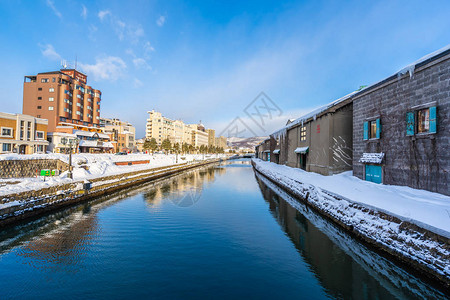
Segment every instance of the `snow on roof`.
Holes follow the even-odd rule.
[[[382,161],[384,157],[384,153],[363,153],[362,157],[360,158],[359,162],[365,163],[369,163],[380,164]]]
[[[101,133],[98,133],[99,138],[103,138],[108,139],[110,138],[109,135]]]
[[[297,153],[306,153],[309,149],[309,147],[299,147],[295,149],[294,152]]]
[[[104,148],[113,148],[113,146],[111,142],[104,142],[100,144],[99,145],[98,141],[82,140],[81,140],[79,144],[80,147],[87,147]]]
[[[287,130],[299,124],[301,124],[311,118],[316,118],[316,116],[334,106],[348,99],[356,93],[358,92],[356,91],[353,92],[333,101],[314,110],[296,119],[282,128],[271,134],[275,138],[279,138],[280,136],[284,136]]]
[[[398,76],[404,75],[405,74],[409,72],[411,78],[413,76],[415,68],[417,65],[427,60],[444,52],[450,50],[450,44],[438,50],[426,55],[410,64],[406,66],[397,72]]]
[[[50,136],[58,136],[69,137],[76,138],[76,136],[77,135],[68,133],[60,132],[48,132],[47,135]]]
[[[275,154],[279,154],[280,153],[280,149],[276,149],[272,152]]]
[[[320,107],[301,117],[297,119],[292,122],[288,122],[284,127],[278,130],[271,134],[275,138],[285,135],[287,130],[301,123],[302,124],[310,118],[312,117],[314,118],[321,113],[332,107],[357,94],[368,90],[372,88],[390,77],[387,77],[375,83],[361,89],[353,92],[330,103],[326,105]],[[450,44],[446,46],[425,56],[406,66],[396,73],[398,77],[409,72],[411,77],[412,77],[416,66],[421,63],[425,61],[441,54],[445,52],[450,50]]]
[[[79,144],[80,147],[97,147],[97,141],[83,140],[81,140]]]
[[[97,132],[92,132],[77,130],[79,131],[75,131],[74,134],[78,136],[80,136],[93,137],[96,133]]]

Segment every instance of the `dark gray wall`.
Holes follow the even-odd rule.
[[[393,80],[380,87],[354,97],[353,108],[353,146],[354,150],[353,163],[353,172],[356,177],[363,178],[363,165],[358,161],[364,152],[385,152],[385,158],[383,166],[383,184],[404,185],[420,189],[424,189],[449,195],[449,173],[450,149],[449,145],[450,137],[450,56],[447,56],[417,69],[411,79],[409,74]],[[415,106],[428,103],[436,101],[438,119],[437,124],[437,133],[415,137],[406,136],[406,112],[411,110]],[[382,132],[380,140],[363,141],[363,123],[366,118],[377,115],[381,117]]]

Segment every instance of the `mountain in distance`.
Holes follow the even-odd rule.
[[[227,138],[227,145],[232,148],[253,148],[258,145],[263,141],[268,138],[267,136],[263,136],[261,137],[253,137],[245,138],[235,137],[231,137]]]

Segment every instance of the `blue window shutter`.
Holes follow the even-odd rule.
[[[432,133],[436,133],[437,126],[437,113],[435,105],[434,107],[429,108],[430,117],[429,132]]]
[[[364,140],[368,140],[368,130],[369,128],[367,120],[365,123],[364,121],[363,127],[364,125],[363,129],[364,128],[363,138]]]
[[[414,135],[415,131],[415,119],[414,112],[407,112],[406,117],[406,134],[407,136],[411,136]]]
[[[377,119],[376,120],[376,138],[379,139],[380,139],[381,133],[381,123],[379,118]]]

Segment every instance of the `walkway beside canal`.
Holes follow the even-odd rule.
[[[308,205],[367,243],[373,245],[381,251],[393,257],[420,272],[425,272],[429,278],[442,282],[445,286],[450,287],[450,252],[449,233],[444,228],[448,225],[448,221],[440,226],[425,224],[390,211],[388,207],[377,207],[368,203],[364,197],[369,199],[374,196],[367,192],[371,187],[365,189],[361,186],[343,181],[337,187],[335,178],[318,175],[260,160],[254,158],[253,163],[255,170],[289,193],[302,200]],[[339,193],[344,189],[350,194],[357,195],[362,198],[356,198],[345,197]],[[396,193],[397,200],[405,205],[408,199],[401,199],[402,193]],[[434,203],[440,213],[446,212],[438,203]],[[377,186],[389,191],[390,187]],[[432,198],[425,202],[426,206],[430,204]],[[414,196],[409,200],[413,206]],[[375,185],[372,183],[362,182],[366,185]],[[423,211],[424,216],[430,211]],[[390,198],[377,201],[379,203]],[[330,188],[326,190],[327,182]],[[441,202],[441,206],[446,204]],[[405,206],[405,211],[409,210]]]
[[[39,215],[59,208],[89,200],[118,190],[183,172],[187,170],[221,161],[221,159],[211,159],[203,161],[184,163],[155,168],[146,169],[109,176],[94,178],[89,181],[85,180],[74,181],[41,189],[3,196],[0,200],[0,227],[25,219]]]

